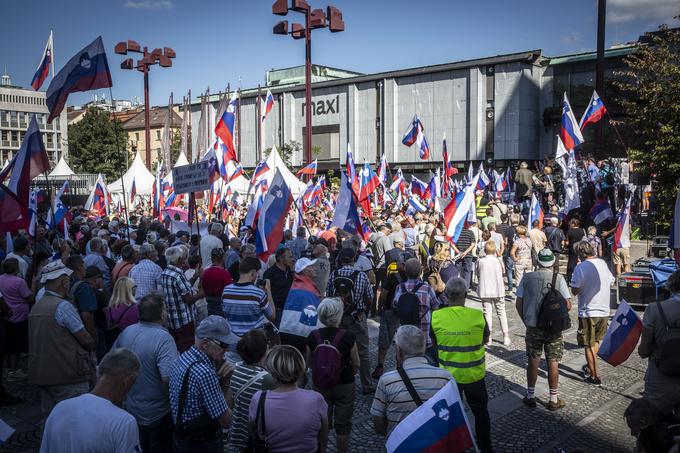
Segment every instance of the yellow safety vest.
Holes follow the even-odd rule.
[[[485,351],[483,340],[485,322],[482,311],[462,306],[454,306],[440,309],[432,312],[432,319],[431,326],[437,342],[437,352],[440,367],[447,369],[453,376],[457,383],[465,384],[476,382],[484,378],[485,372]]]
[[[481,219],[487,216],[486,211],[486,210],[489,206],[488,203],[483,196],[478,196],[476,200],[476,215],[478,219]]]

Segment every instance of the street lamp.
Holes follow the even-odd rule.
[[[273,34],[290,35],[295,39],[305,39],[306,50],[305,59],[305,86],[306,90],[305,97],[306,101],[305,106],[306,127],[305,160],[304,164],[312,163],[312,118],[311,85],[311,30],[328,27],[332,33],[344,31],[344,24],[341,11],[333,6],[328,6],[325,14],[323,9],[312,9],[306,0],[292,0],[290,6],[288,0],[276,0],[272,7],[272,14],[286,16],[289,10],[305,14],[305,24],[293,23],[289,29],[287,19],[278,23],[273,27]]]
[[[146,46],[142,50],[140,44],[132,40],[120,42],[114,48],[115,53],[125,55],[129,52],[142,53],[143,57],[135,65],[132,58],[125,59],[120,65],[121,69],[128,70],[136,69],[144,74],[144,96],[145,110],[144,114],[145,128],[145,155],[147,168],[151,171],[151,151],[150,122],[149,89],[149,84],[148,75],[150,70],[150,66],[157,64],[161,67],[167,68],[172,66],[172,59],[176,57],[175,51],[169,47],[157,48],[150,52]]]

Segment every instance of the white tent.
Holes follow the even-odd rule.
[[[181,151],[173,167],[188,165],[190,163],[189,162],[184,152],[182,151]]]
[[[289,170],[284,162],[281,158],[275,146],[274,145],[266,161],[269,169],[265,174],[268,184],[271,184],[277,169],[281,172],[282,177],[290,189],[294,197],[296,197],[307,189],[307,184],[301,181]]]
[[[234,179],[227,184],[225,188],[225,194],[228,187],[232,187],[231,188],[233,192],[237,192],[241,195],[245,195],[248,191],[250,184],[250,180],[243,175],[240,175]],[[233,174],[236,168],[236,167],[233,161],[227,163],[226,172],[227,170],[227,175]],[[214,182],[214,190],[216,190],[219,186],[221,184],[219,179]]]
[[[130,167],[123,176],[122,181],[124,181],[126,194],[129,194],[134,180],[137,194],[140,195],[146,195],[152,193],[152,190],[155,178],[153,174],[148,170],[142,161],[139,153],[137,153]],[[109,193],[123,193],[123,185],[120,178],[109,185],[108,184]]]
[[[75,174],[66,162],[62,154],[57,164],[54,168],[50,173],[49,176],[57,177],[60,176],[71,176]]]

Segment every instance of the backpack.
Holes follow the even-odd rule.
[[[557,272],[553,272],[552,282],[547,286],[548,290],[541,302],[538,315],[538,327],[544,332],[549,335],[557,335],[571,327],[571,321],[566,300],[556,288]]]
[[[398,316],[401,325],[412,325],[419,326],[421,320],[424,315],[420,316],[420,301],[416,294],[424,282],[418,282],[411,292],[406,289],[405,282],[400,285],[402,293],[399,298],[396,305],[397,316]]]
[[[339,384],[342,367],[341,356],[338,346],[345,332],[343,329],[339,329],[334,336],[331,342],[322,339],[319,330],[312,331],[312,334],[317,344],[314,349],[311,359],[311,363],[312,379],[315,386],[320,389],[327,389]]]
[[[655,361],[656,365],[663,374],[671,376],[680,376],[680,355],[677,354],[680,349],[680,326],[670,324],[662,308],[660,303],[656,303],[661,318],[665,326],[665,330],[658,343],[655,356]]]
[[[335,295],[341,298],[345,305],[345,313],[350,313],[354,304],[354,296],[353,291],[355,286],[355,282],[360,271],[355,270],[350,276],[342,276],[336,273],[333,283],[335,291]]]

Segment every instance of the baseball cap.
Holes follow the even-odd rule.
[[[227,320],[220,316],[214,315],[210,315],[203,320],[196,329],[195,336],[200,339],[209,339],[216,340],[222,343],[231,345],[235,344],[239,341],[239,337],[232,333],[231,328]]]
[[[54,280],[58,278],[63,275],[69,276],[74,272],[65,266],[60,260],[49,263],[44,266],[40,282],[44,284],[49,281]]]
[[[349,247],[345,247],[340,250],[339,257],[340,262],[345,262],[354,260],[356,254],[355,250]]]
[[[295,265],[295,272],[299,274],[300,273],[305,269],[310,266],[314,265],[317,261],[316,259],[311,260],[313,259],[304,258],[305,257],[298,259]]]
[[[550,249],[544,248],[538,252],[538,257],[537,261],[540,266],[545,268],[553,266],[555,261],[555,257],[553,253]]]

